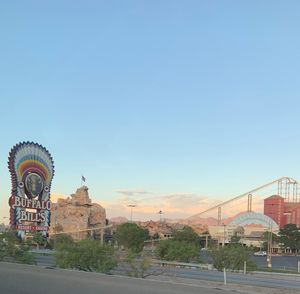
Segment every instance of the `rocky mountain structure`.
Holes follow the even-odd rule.
[[[98,229],[106,225],[106,211],[102,206],[96,203],[92,203],[88,193],[88,187],[83,186],[77,190],[76,193],[65,199],[58,199],[56,203],[52,203],[51,216],[51,224],[50,233],[57,234],[64,232],[68,233],[76,240],[84,239],[87,235],[92,235],[96,237],[103,234],[103,230]]]

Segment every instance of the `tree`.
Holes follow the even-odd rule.
[[[115,255],[114,248],[108,245],[101,245],[99,241],[89,238],[80,241],[76,243],[72,240],[68,238],[62,238],[56,245],[56,253],[55,253],[57,265],[62,268],[68,268],[81,270],[86,271],[104,272],[108,272],[117,266],[117,259]]]
[[[149,238],[149,231],[146,229],[141,228],[135,224],[133,223],[125,223],[118,226],[115,235],[117,241],[119,245],[122,245],[127,249],[133,252],[137,253],[142,251],[144,246],[144,241],[148,240]]]
[[[214,249],[211,253],[211,258],[212,256],[214,266],[217,270],[222,271],[223,271],[224,267],[225,269],[238,270],[242,270],[244,266],[244,262],[248,263],[247,264],[247,270],[251,270],[255,269],[255,264],[250,259],[250,252],[248,248],[240,245],[233,245],[229,246],[225,246],[218,248]]]
[[[181,230],[177,230],[173,232],[173,239],[166,240],[162,240],[156,247],[156,254],[158,258],[171,261],[192,262],[190,261],[198,262],[200,259],[199,255],[200,241],[199,237],[195,231],[190,227],[186,226]]]
[[[300,249],[300,233],[296,225],[294,224],[286,224],[279,232],[279,240],[283,245],[284,248],[289,248],[293,252]]]
[[[212,238],[209,232],[210,231],[207,231],[203,232],[199,237],[199,241],[200,239],[199,243],[201,248],[206,248],[206,246],[209,247],[212,245]]]
[[[238,233],[236,233],[231,237],[230,242],[232,244],[239,244],[241,237],[236,234]]]
[[[50,242],[52,246],[55,250],[62,250],[65,248],[69,248],[73,246],[75,242],[71,236],[67,234],[59,234],[52,237],[50,241],[52,242]]]
[[[127,270],[127,275],[132,277],[143,278],[153,274],[155,272],[151,271],[150,273],[146,272],[150,269],[151,265],[151,256],[148,255],[144,252],[140,253],[136,253],[130,252],[121,260],[126,263],[129,267]]]
[[[269,250],[268,249],[268,246],[270,234],[272,234],[272,246],[273,248],[275,244],[279,242],[279,237],[275,234],[272,232],[267,231],[263,233],[262,238],[264,242],[263,243],[262,249],[265,251]]]
[[[160,237],[158,233],[156,233],[152,236],[152,240],[156,240],[160,239]]]
[[[199,246],[198,246],[194,243],[189,243],[185,241],[181,241],[169,239],[167,240],[163,240],[156,246],[156,250],[155,252],[157,257],[161,259],[171,261],[190,262],[194,261],[195,262],[199,262]]]
[[[29,252],[29,246],[24,242],[21,239],[17,238],[16,232],[14,231],[9,231],[2,233],[0,236],[0,261],[10,261],[28,264],[36,264],[35,259],[33,254]]]
[[[177,230],[173,232],[173,240],[176,241],[184,241],[188,243],[192,243],[198,246],[199,246],[199,237],[197,233],[190,227],[189,226],[185,226],[182,230]]]
[[[47,244],[47,240],[46,236],[45,236],[40,232],[35,232],[34,234],[33,232],[32,238],[31,240],[33,244],[36,244],[37,248],[38,250],[39,248],[39,246],[45,246]]]

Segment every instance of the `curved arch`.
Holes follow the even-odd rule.
[[[230,225],[242,225],[240,226],[251,224],[258,224],[262,225],[266,227],[272,227],[273,230],[277,230],[278,229],[278,225],[274,220],[267,216],[260,213],[250,212],[241,215],[232,220],[229,224]]]

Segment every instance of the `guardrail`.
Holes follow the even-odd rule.
[[[206,264],[190,263],[178,262],[174,261],[156,260],[152,260],[152,264],[161,265],[159,266],[166,267],[176,267],[192,269],[209,270],[211,270],[216,271],[216,270],[213,265],[214,264]],[[293,268],[294,273],[290,272],[289,273],[279,272],[273,271],[260,271],[259,269],[256,271],[247,272],[247,274],[259,274],[285,276],[292,276],[300,278],[299,277],[299,273],[296,273],[295,268]],[[242,273],[246,274],[245,270],[238,270],[234,272],[241,273]],[[287,266],[286,269],[288,268]]]
[[[186,268],[195,269],[199,269],[214,270],[214,268],[212,264],[206,264],[190,263],[178,262],[174,261],[156,260],[152,260],[152,263],[155,264],[162,266],[182,267]]]

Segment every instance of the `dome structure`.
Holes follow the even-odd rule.
[[[278,225],[274,220],[267,216],[261,213],[251,212],[247,212],[234,218],[228,225],[237,225],[242,226],[254,224],[261,225],[264,227],[273,229],[272,230],[272,231],[276,231],[280,229]]]

